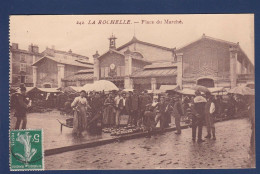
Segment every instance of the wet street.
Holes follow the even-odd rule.
[[[250,122],[246,119],[237,119],[216,123],[216,132],[217,140],[206,140],[206,142],[199,144],[191,140],[191,129],[183,129],[181,135],[177,135],[173,132],[170,132],[159,135],[152,136],[151,138],[142,138],[123,141],[96,147],[73,151],[45,157],[45,170],[82,169],[167,169],[175,169],[206,168],[246,168],[255,167],[251,165],[249,153],[251,131]],[[203,130],[203,136],[207,135],[205,127]]]

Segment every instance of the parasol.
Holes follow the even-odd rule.
[[[238,86],[236,87],[235,87],[229,90],[228,93],[234,94],[247,95],[255,95],[255,90],[245,86]]]
[[[119,90],[117,86],[113,83],[111,81],[105,80],[99,80],[97,81],[96,81],[92,84],[87,84],[82,87],[82,90],[89,91],[108,91]]]
[[[196,85],[190,88],[194,90],[196,91],[199,91],[205,93],[210,92],[208,88],[200,85]]]

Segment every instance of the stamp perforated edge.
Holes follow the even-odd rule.
[[[41,147],[42,145],[42,166],[43,164],[42,169],[31,169],[25,170],[21,169],[15,170],[16,169],[11,169],[11,150],[10,141],[11,123],[11,108],[10,104],[11,92],[10,94],[11,85],[10,87],[11,81],[11,66],[12,60],[10,46],[11,46],[10,39],[10,24],[11,16],[13,15],[9,15],[9,30],[8,34],[9,42],[9,85],[9,92],[8,90],[9,96],[9,134],[8,138],[9,142],[9,170],[12,171],[41,171],[45,170],[45,162],[44,158],[45,154],[44,147],[44,130],[42,129],[27,129],[11,130],[14,131],[20,131],[37,130],[41,130],[42,142]]]
[[[44,156],[45,158],[44,149],[44,133],[43,129],[27,129],[11,130],[9,128],[9,167],[10,171],[44,171],[45,169],[45,161],[44,158],[45,160]],[[41,142],[42,150],[42,169],[11,169],[11,154],[10,133],[12,131],[41,131],[42,143]]]

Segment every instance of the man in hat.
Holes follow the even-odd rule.
[[[175,98],[175,101],[173,109],[173,114],[175,118],[176,131],[175,134],[181,134],[181,125],[180,127],[181,116],[183,116],[183,111],[182,107],[181,96],[177,95]]]
[[[205,105],[207,101],[201,94],[200,91],[195,91],[195,97],[193,103],[194,103],[193,112],[194,112],[192,120],[192,140],[195,141],[196,137],[196,132],[198,126],[198,143],[204,142],[206,140],[202,140],[202,130],[203,122],[205,118]]]
[[[136,90],[135,91],[134,89],[133,94],[131,98],[132,115],[132,124],[136,126],[137,126],[137,122],[139,113],[139,98],[138,94]]]
[[[139,125],[141,124],[144,116],[145,109],[147,105],[148,104],[152,103],[152,100],[151,95],[150,97],[148,93],[146,89],[145,91],[144,89],[143,94],[140,98],[140,117],[138,123],[139,121]]]
[[[20,127],[21,121],[23,121],[22,125],[22,129],[26,129],[27,121],[27,114],[26,116],[27,108],[29,108],[31,105],[31,101],[27,100],[26,97],[26,87],[22,86],[20,88],[20,92],[22,93],[17,94],[16,99],[17,100],[15,105],[15,113],[14,117],[18,118],[17,119],[15,127],[15,129],[19,129]]]
[[[209,138],[210,140],[211,136],[211,132],[212,132],[213,138],[213,140],[216,140],[215,133],[214,117],[215,109],[215,102],[214,104],[212,96],[210,92],[206,92],[205,94],[206,94],[207,103],[205,105],[205,118],[207,129],[207,136],[205,136],[205,138]]]

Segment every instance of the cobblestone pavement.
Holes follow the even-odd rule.
[[[199,144],[191,141],[191,128],[183,130],[181,135],[175,135],[174,132],[170,132],[159,135],[152,136],[151,138],[142,138],[123,141],[96,147],[83,149],[45,157],[45,167],[47,170],[60,169],[114,169],[155,169],[204,168],[246,168],[255,167],[251,165],[249,153],[251,131],[250,122],[246,119],[237,119],[216,123],[216,130],[217,140],[206,140],[206,142]],[[206,133],[206,129],[203,129],[203,137]]]
[[[70,128],[63,127],[62,134],[60,130],[60,125],[57,119],[64,123],[66,122],[65,120],[70,117],[62,115],[61,114],[60,116],[60,112],[56,110],[54,110],[49,112],[43,113],[28,113],[27,116],[27,129],[43,129],[44,135],[44,150],[54,148],[78,144],[94,140],[98,140],[104,138],[108,138],[111,136],[109,135],[100,134],[98,135],[89,135],[85,132],[83,133],[84,135],[85,136],[80,139],[76,138],[72,136],[72,129]],[[13,118],[13,113],[11,113],[10,122],[11,129],[15,127],[16,118],[14,116]]]
[[[57,119],[64,123],[65,123],[67,118],[71,118],[69,116],[61,115],[59,111],[57,110],[51,110],[53,111],[42,113],[28,113],[27,116],[27,129],[43,129],[44,135],[44,148],[45,150],[54,148],[58,148],[66,146],[76,145],[92,141],[97,141],[102,139],[113,138],[109,133],[101,133],[91,134],[85,131],[84,130],[83,135],[80,139],[72,135],[72,130],[71,128],[63,127],[62,133],[61,134],[60,128],[60,124],[57,120]],[[16,117],[13,117],[14,113],[11,113],[10,120],[10,125],[12,130],[15,126],[16,121]],[[125,124],[127,123],[127,119],[126,115],[121,117],[121,121],[124,125]]]

